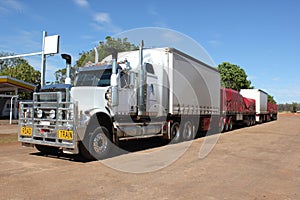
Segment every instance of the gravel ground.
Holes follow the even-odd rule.
[[[172,145],[160,146],[119,156],[101,161],[85,162],[70,155],[43,156],[36,149],[22,147],[16,140],[17,125],[0,124],[0,141],[8,137],[15,138],[7,142],[0,142],[0,186],[0,199],[211,199],[249,199],[253,200],[260,199],[300,199],[300,116],[294,115],[290,116],[280,116],[277,121],[240,129],[225,133],[197,139],[190,143],[183,143]]]

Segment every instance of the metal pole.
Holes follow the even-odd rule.
[[[14,98],[18,98],[17,94],[16,96],[12,96],[11,98],[10,111],[10,124],[12,124],[12,114],[13,100]]]
[[[42,54],[42,52],[38,52],[34,53],[23,54],[17,55],[3,57],[0,57],[0,60],[9,59],[13,58],[17,58],[21,57],[30,56]]]
[[[45,85],[45,78],[46,62],[46,55],[44,53],[45,43],[45,39],[47,35],[47,32],[45,31],[43,31],[43,39],[42,50],[41,54],[42,54],[41,71],[41,87]]]

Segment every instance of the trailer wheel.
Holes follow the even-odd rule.
[[[246,124],[247,128],[248,127],[252,125],[252,118],[251,117],[247,117]]]
[[[255,117],[251,117],[251,126],[255,125],[256,121]]]
[[[171,139],[170,143],[177,143],[181,141],[181,137],[180,124],[177,122],[176,122],[172,124],[170,132]]]
[[[250,126],[254,125],[253,124],[253,120],[251,115],[249,119],[250,121]]]
[[[263,121],[262,116],[259,116],[259,123],[261,124]]]
[[[230,122],[228,126],[228,130],[230,131],[233,130],[233,123],[231,119]]]
[[[222,132],[226,132],[229,131],[229,126],[228,122],[229,124],[228,119],[226,119],[225,126],[224,127],[224,131]]]
[[[189,121],[188,121],[184,123],[183,131],[182,132],[183,140],[186,141],[193,140],[195,136],[194,131],[194,129],[192,123]]]
[[[225,131],[225,129],[224,131],[225,127],[224,123],[225,119],[221,119],[221,120],[218,132],[221,133]],[[226,123],[226,122],[225,121],[225,123]]]
[[[81,145],[81,155],[86,158],[89,159],[94,159],[98,160],[107,158],[108,157],[113,155],[113,148],[114,144],[111,141],[110,134],[107,128],[102,126],[103,127],[98,127],[93,130],[93,131],[89,133],[89,135],[84,141],[83,145]]]

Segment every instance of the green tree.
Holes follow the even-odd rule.
[[[1,71],[9,67],[11,67],[16,66],[23,63],[24,61],[24,59],[22,58],[12,58],[8,59],[0,60],[0,71]],[[15,55],[13,53],[1,52],[0,53],[0,57],[4,57],[11,56]]]
[[[292,113],[296,113],[297,111],[298,103],[294,102],[292,102],[291,107],[291,111]]]
[[[36,85],[37,91],[40,87],[40,76],[41,76],[40,72],[36,70],[30,65],[28,63],[25,59],[19,58],[18,62],[16,66],[13,66],[7,67],[0,72],[0,76],[10,76],[17,79],[34,84]],[[28,93],[20,93],[19,96],[20,99],[31,99],[32,97],[31,98],[32,95]]]
[[[268,96],[268,102],[275,103],[276,105],[276,102],[273,96],[269,95]]]
[[[218,65],[218,70],[220,71],[221,77],[221,84],[223,87],[230,88],[235,90],[240,91],[240,89],[251,89],[254,87],[252,86],[251,85],[251,81],[248,80],[245,71],[239,66],[228,62],[224,62]]]
[[[98,60],[100,61],[106,57],[112,54],[113,51],[122,52],[126,51],[137,50],[139,47],[129,42],[127,38],[122,38],[124,39],[118,38],[113,38],[109,36],[107,36],[104,42],[100,41],[98,46],[96,47],[98,52]],[[95,60],[95,53],[94,49],[93,49],[88,52],[84,53],[84,52],[79,55],[81,55],[80,59],[76,62],[77,67],[81,67],[85,65],[86,63],[91,62],[93,63]]]
[[[62,68],[64,69],[57,70],[55,73],[56,83],[64,83],[66,76],[66,68]],[[76,72],[75,67],[71,67],[70,76],[71,80],[74,80]]]

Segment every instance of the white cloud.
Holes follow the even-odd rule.
[[[94,16],[94,20],[99,23],[111,23],[111,21],[110,17],[108,13],[100,12],[98,14],[97,12]]]
[[[90,23],[90,25],[94,30],[99,31],[103,31],[104,30],[104,26],[102,25],[100,25],[96,23]]]
[[[89,7],[89,4],[87,0],[74,0],[75,4],[76,4],[81,7]]]
[[[104,12],[99,12],[94,14],[93,19],[95,22],[96,23],[91,23],[91,26],[96,30],[101,31],[105,30],[109,32],[116,33],[120,32],[121,30],[122,29],[113,24],[112,20],[111,19],[109,14]]]

